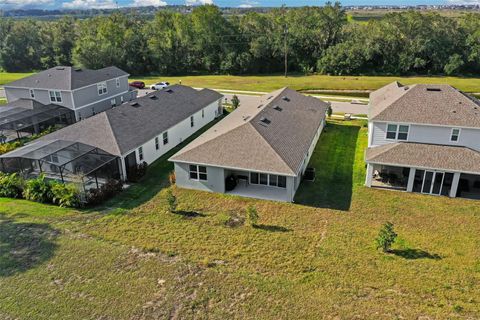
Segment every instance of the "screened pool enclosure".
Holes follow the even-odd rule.
[[[98,188],[110,179],[121,179],[119,158],[100,149],[83,143],[60,140],[54,141],[36,141],[32,143],[8,153],[0,156],[0,170],[4,172],[19,172],[26,178],[33,178],[38,176],[43,173],[46,178],[63,182],[77,183],[86,191],[92,188]]]

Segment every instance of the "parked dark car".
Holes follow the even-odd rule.
[[[129,85],[136,88],[141,89],[145,88],[145,83],[142,81],[132,81],[134,82],[130,82]]]

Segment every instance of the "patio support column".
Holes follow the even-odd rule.
[[[370,187],[371,187],[372,183],[373,171],[373,165],[371,164],[367,164],[366,177],[365,186]]]
[[[461,173],[455,172],[457,173],[454,173],[453,181],[452,182],[452,186],[450,192],[449,197],[453,198],[456,197],[457,192],[458,188],[459,181]]]
[[[405,191],[410,192],[414,191],[413,190],[413,186],[414,182],[415,174],[416,169],[414,168],[410,168],[409,177],[408,176],[407,190]]]

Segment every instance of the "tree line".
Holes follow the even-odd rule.
[[[224,15],[218,7],[210,5],[196,7],[188,14],[165,10],[157,12],[153,19],[148,20],[134,13],[117,13],[80,20],[68,16],[54,21],[0,19],[0,68],[9,72],[18,72],[44,69],[57,65],[76,65],[94,69],[111,65],[115,65],[133,74],[191,74],[198,73],[243,74],[273,73],[283,71],[285,53],[287,53],[289,71],[340,75],[359,74],[478,74],[480,70],[480,14],[467,14],[457,18],[447,17],[434,13],[422,13],[414,11],[388,14],[381,18],[362,23],[351,21],[339,3],[329,4],[323,7],[280,8],[264,13],[251,12],[241,15]]]

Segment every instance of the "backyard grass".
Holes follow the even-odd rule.
[[[309,164],[317,168],[316,182],[301,185],[295,204],[279,203],[173,188],[179,202],[177,213],[168,213],[165,195],[168,187],[167,176],[173,167],[163,158],[149,168],[149,177],[97,210],[74,211],[20,200],[0,199],[0,319],[9,319],[280,319],[358,318],[363,319],[474,319],[480,317],[480,212],[478,202],[372,189],[362,187],[365,171],[363,156],[368,134],[363,122],[329,121]],[[381,225],[387,221],[394,223],[399,239],[391,254],[383,254],[375,250],[373,241]],[[254,228],[241,224],[247,205],[255,205],[260,215],[259,224]]]
[[[180,79],[184,85],[199,87],[206,87],[216,89],[224,89],[254,91],[258,91],[263,92],[276,90],[282,87],[288,86],[296,90],[375,90],[393,81],[397,80],[405,84],[422,83],[434,83],[449,84],[458,88],[466,92],[480,92],[480,78],[458,77],[394,77],[372,76],[337,76],[315,75],[306,76],[304,75],[290,75],[287,79],[280,75],[236,76],[214,75],[206,75],[204,76],[175,76],[177,77],[160,76],[132,77],[131,81],[136,80],[141,80],[149,84],[161,81],[168,81],[171,83],[179,83]],[[29,75],[31,73],[0,73],[0,85],[4,84]],[[328,95],[335,94],[335,92],[329,92]],[[353,93],[356,97],[360,93]]]
[[[0,105],[3,105],[7,103],[6,99],[0,98]]]

